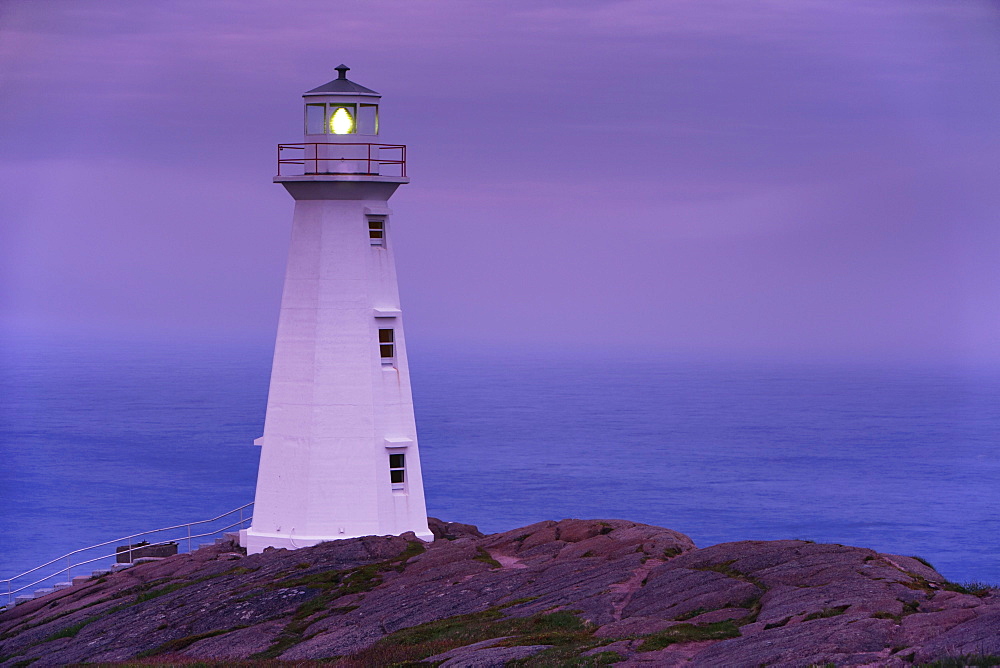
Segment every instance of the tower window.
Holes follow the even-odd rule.
[[[384,329],[379,328],[378,333],[380,354],[383,365],[392,365],[395,359],[395,351],[394,330],[390,328]]]
[[[390,480],[393,485],[402,485],[405,481],[405,454],[390,454],[389,458]]]
[[[384,247],[385,245],[385,219],[368,219],[369,237],[371,246]]]

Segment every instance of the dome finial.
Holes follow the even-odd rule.
[[[335,68],[339,75],[337,79],[347,79],[346,74],[350,69],[350,68],[343,64],[342,64]]]

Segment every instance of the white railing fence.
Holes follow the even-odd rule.
[[[246,528],[252,517],[252,502],[211,519],[146,531],[107,541],[70,552],[8,579],[0,579],[0,607],[13,605],[20,596],[34,595],[39,589],[72,585],[73,574],[90,576],[94,570],[109,571],[120,555],[124,552],[129,563],[134,552],[147,551],[151,548],[176,545],[179,552],[190,552],[199,546],[193,540],[211,537],[218,537],[227,532]],[[123,546],[129,546],[124,550],[117,550]]]

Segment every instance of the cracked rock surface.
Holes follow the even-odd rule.
[[[560,665],[587,656],[597,665],[778,666],[904,666],[958,656],[1000,655],[1000,590],[958,588],[920,560],[859,548],[795,540],[734,542],[698,549],[684,534],[627,520],[566,520],[545,522],[485,537],[471,525],[430,521],[437,540],[424,545],[411,534],[336,541],[294,551],[274,550],[247,557],[229,543],[136,566],[17,606],[0,615],[0,666],[55,666],[87,662],[237,662],[326,660],[340,666],[378,666],[419,661],[448,666]]]

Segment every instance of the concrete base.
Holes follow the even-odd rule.
[[[250,530],[241,530],[240,535],[240,545],[247,549],[247,554],[255,554],[263,552],[268,547],[292,550],[316,545],[323,542],[364,537],[363,535],[354,536],[342,535],[334,537],[299,536],[290,537],[282,534],[263,534],[255,533]],[[434,538],[433,532],[415,534],[417,538],[425,542],[432,542]]]
[[[141,557],[134,560],[133,563],[135,565],[154,562],[163,560],[165,557]]]

